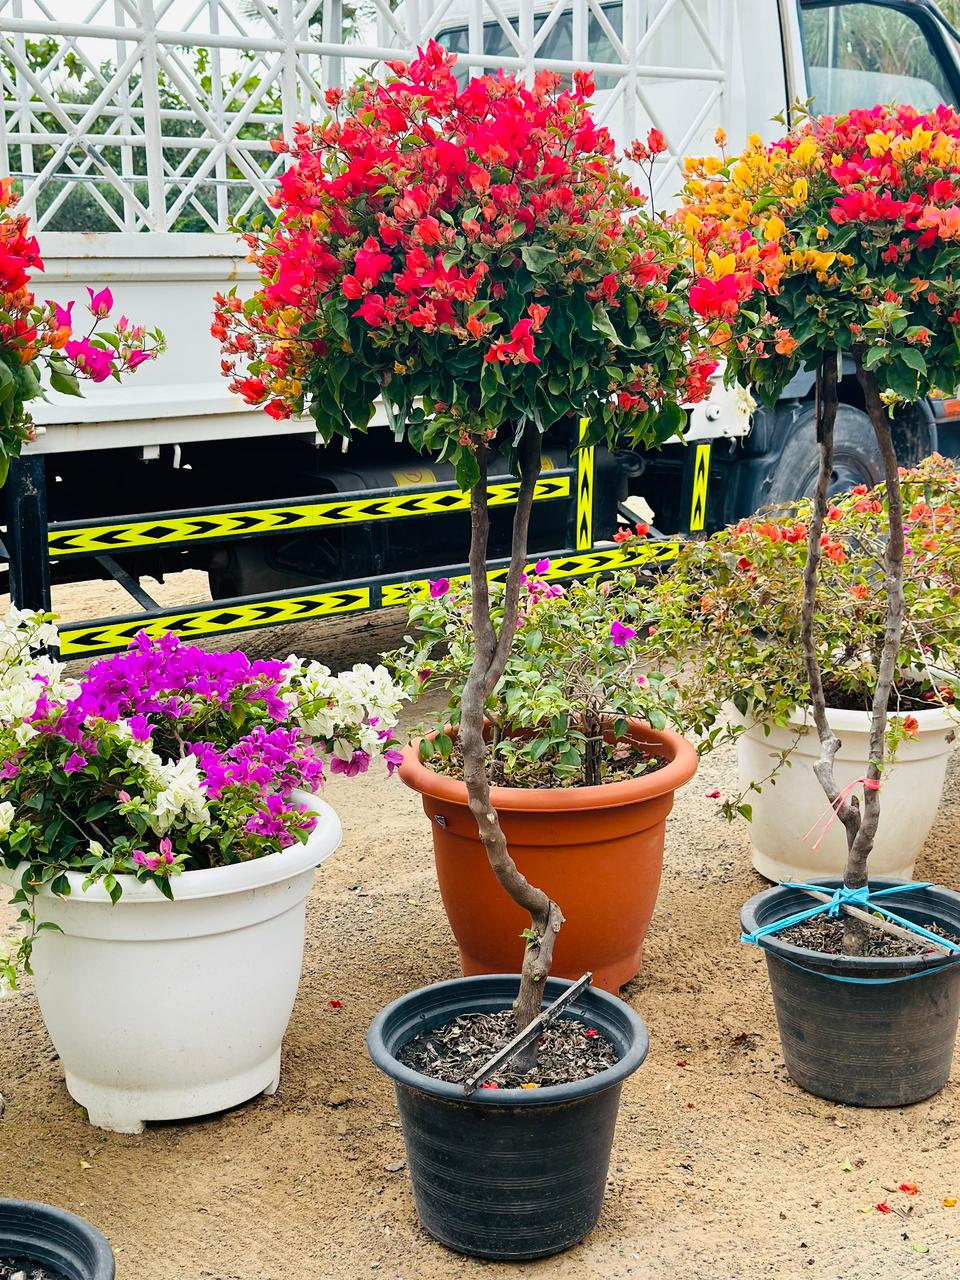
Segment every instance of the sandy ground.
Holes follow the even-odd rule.
[[[343,817],[343,849],[321,870],[310,902],[303,981],[285,1044],[280,1092],[197,1123],[153,1125],[136,1138],[92,1130],[66,1092],[29,983],[0,1004],[0,1187],[2,1194],[51,1201],[89,1217],[109,1235],[117,1251],[119,1280],[443,1280],[559,1277],[563,1280],[759,1280],[960,1277],[960,1207],[946,1208],[943,1199],[960,1196],[960,1058],[948,1089],[928,1102],[894,1112],[844,1109],[800,1092],[785,1075],[761,956],[738,943],[738,907],[763,884],[750,868],[746,828],[725,826],[707,792],[732,786],[732,755],[710,759],[679,797],[669,824],[663,884],[640,977],[622,993],[649,1023],[653,1045],[647,1062],[625,1087],[605,1207],[598,1229],[570,1254],[536,1264],[505,1266],[462,1259],[427,1238],[416,1222],[390,1083],[371,1067],[364,1050],[365,1028],[379,1007],[402,992],[458,973],[456,953],[435,885],[428,830],[416,797],[394,779],[335,780],[325,793]],[[257,652],[317,653],[333,663],[371,657],[399,634],[395,619],[256,633]],[[922,876],[955,886],[960,878],[960,768],[953,767],[940,817],[917,870]],[[895,1188],[915,1182],[920,1193],[909,1198]],[[895,1212],[880,1214],[871,1207],[886,1199]]]

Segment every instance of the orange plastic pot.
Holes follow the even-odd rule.
[[[672,808],[675,790],[691,779],[698,765],[696,749],[680,735],[631,720],[628,734],[643,750],[666,759],[664,767],[644,777],[581,788],[533,789],[494,787],[490,793],[512,856],[521,872],[560,906],[566,920],[556,940],[552,975],[572,979],[591,969],[595,984],[614,993],[638,973],[644,939],[653,913],[661,876],[666,820]],[[494,876],[468,806],[464,782],[432,772],[420,759],[419,743],[406,749],[399,773],[405,783],[421,794],[424,810],[431,822],[438,879],[443,903],[459,948],[464,976],[520,971],[524,946],[521,931],[529,926],[529,917],[511,901]]]

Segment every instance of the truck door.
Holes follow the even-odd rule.
[[[800,20],[807,88],[815,113],[834,114],[896,101],[927,112],[941,103],[960,104],[960,72],[955,35],[932,3],[921,0],[800,0]]]

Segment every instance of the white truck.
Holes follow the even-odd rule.
[[[404,584],[460,565],[467,545],[467,517],[449,469],[424,461],[376,430],[348,451],[319,447],[310,424],[278,424],[229,395],[208,330],[213,291],[252,276],[227,225],[238,208],[252,209],[269,193],[282,162],[269,149],[269,136],[320,110],[321,87],[346,80],[379,58],[402,56],[433,36],[459,54],[462,76],[506,66],[528,76],[539,67],[592,69],[597,83],[596,111],[622,144],[658,126],[670,144],[655,173],[655,202],[668,207],[683,154],[711,150],[718,125],[738,144],[749,130],[774,135],[773,117],[800,100],[830,112],[895,100],[920,106],[960,101],[960,37],[931,0],[400,0],[366,0],[354,11],[339,0],[288,0],[245,7],[228,0],[185,1],[101,0],[82,22],[70,0],[22,1],[0,9],[3,108],[0,165],[20,182],[47,262],[42,295],[65,300],[88,284],[109,285],[123,312],[166,331],[170,350],[125,387],[96,388],[86,401],[52,398],[34,411],[40,434],[13,469],[5,490],[10,592],[20,604],[47,607],[52,581],[114,576],[138,604],[128,617],[68,622],[62,636],[64,657],[122,648],[141,627],[195,636],[395,604]],[[625,554],[610,542],[623,503],[647,503],[661,537],[642,554],[666,561],[676,552],[670,534],[710,530],[768,503],[808,493],[816,471],[811,375],[795,378],[774,410],[754,407],[747,391],[716,391],[692,413],[686,440],[654,454],[575,450],[576,424],[547,441],[547,466],[533,526],[532,550],[553,552],[558,577],[608,570]],[[842,380],[835,467],[836,488],[880,477],[871,429],[851,370]],[[903,411],[897,421],[898,444],[907,462],[935,449],[960,456],[960,398]],[[155,607],[142,582],[188,567],[207,570],[213,600],[174,610]],[[512,487],[504,476],[494,542],[505,537]]]

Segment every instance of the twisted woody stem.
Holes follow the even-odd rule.
[[[864,783],[865,798],[862,811],[858,797],[838,788],[834,773],[834,761],[841,744],[828,723],[826,701],[815,636],[815,613],[823,531],[828,508],[828,494],[833,468],[834,430],[838,401],[838,353],[828,352],[817,375],[817,431],[819,464],[803,579],[802,640],[814,719],[820,742],[820,756],[813,770],[845,830],[848,851],[843,883],[855,889],[868,883],[867,863],[876,835],[880,811],[880,780],[884,762],[887,713],[900,647],[904,603],[903,588],[904,541],[902,503],[896,455],[890,425],[874,375],[863,367],[862,351],[855,352],[857,375],[876,437],[884,470],[888,509],[888,537],[884,554],[886,609],[885,630],[872,706],[869,743],[870,756]],[[845,917],[843,951],[854,954],[860,951],[867,931],[860,921],[849,916]]]
[[[549,973],[556,936],[564,918],[558,906],[541,890],[531,885],[519,870],[509,852],[497,813],[491,805],[487,747],[484,736],[484,705],[504,672],[517,628],[520,590],[527,552],[528,532],[535,487],[540,471],[540,434],[532,423],[523,430],[518,453],[520,484],[514,516],[510,562],[505,583],[503,615],[498,634],[491,617],[486,565],[489,530],[489,514],[487,492],[488,446],[481,442],[477,454],[480,475],[471,492],[471,526],[470,565],[475,656],[462,695],[459,737],[469,804],[492,869],[499,883],[514,901],[530,915],[532,936],[524,954],[519,992],[513,1012],[516,1029],[523,1030],[540,1011],[543,983]],[[528,1056],[535,1056],[535,1045]]]

